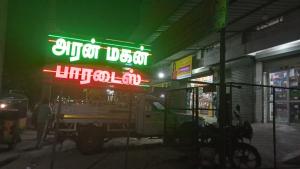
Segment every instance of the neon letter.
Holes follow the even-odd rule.
[[[69,68],[70,67],[66,66],[64,67],[64,71],[62,75],[61,71],[61,67],[62,66],[58,65],[57,64],[56,73],[55,77],[60,78],[68,78]]]
[[[82,52],[83,57],[85,58],[94,59],[92,58],[97,59],[98,59],[98,51],[100,48],[100,46],[98,45],[89,44],[85,44],[83,47]]]
[[[81,70],[81,68],[73,67],[71,67],[70,70],[69,79],[78,79],[79,78],[79,74]],[[75,78],[74,76],[75,74]]]
[[[125,62],[130,63],[132,62],[132,59],[131,50],[126,49],[122,49],[122,50],[120,57],[120,61],[123,63],[127,63]]]
[[[107,51],[106,60],[111,61],[117,61],[119,58],[120,52],[118,48],[115,48],[107,47]]]
[[[111,72],[111,82],[113,83],[120,84],[123,83],[119,80],[116,80],[115,77],[115,72]]]
[[[56,44],[54,46],[53,44],[52,50],[53,54],[57,55],[55,56],[60,56],[66,53],[69,54],[69,49],[70,45],[69,41],[68,43],[62,38],[60,38],[56,40]]]
[[[133,74],[133,70],[131,68],[130,71],[123,74],[122,79],[123,84],[132,85],[139,85],[141,82],[141,76],[138,74]]]
[[[147,65],[147,58],[149,54],[150,53],[145,52],[138,51],[134,52],[133,57],[133,62],[134,64],[143,65],[141,64]]]
[[[76,42],[72,42],[72,46],[71,55],[73,57],[70,57],[70,62],[77,61],[80,59],[81,49],[81,48],[83,45],[82,43]]]
[[[95,71],[93,75],[93,79],[94,81],[105,82],[109,82],[110,77],[110,73],[108,71],[104,71],[98,70],[96,71]]]
[[[148,52],[142,52],[142,53],[144,57],[144,65],[145,65],[149,64],[147,62],[149,54]]]
[[[133,85],[140,85],[141,81],[141,76],[138,74],[136,74],[136,76],[133,81]]]
[[[136,64],[141,65],[143,63],[142,56],[140,51],[136,51],[135,53],[134,51],[133,59],[133,63]]]
[[[82,72],[80,84],[89,84],[91,81],[91,77],[93,70],[94,69],[82,68]]]

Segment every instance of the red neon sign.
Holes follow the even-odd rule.
[[[81,85],[85,85],[89,84],[93,82],[106,83],[118,84],[129,85],[138,86],[140,85],[142,81],[147,82],[146,80],[142,80],[142,76],[140,74],[136,73],[133,72],[133,69],[131,69],[127,72],[123,72],[122,76],[118,77],[116,72],[114,71],[103,70],[90,68],[75,66],[66,66],[56,65],[56,70],[42,70],[45,72],[50,72],[55,73],[55,77],[58,79],[78,80]]]

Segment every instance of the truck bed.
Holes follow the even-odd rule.
[[[66,122],[76,122],[85,123],[83,122],[89,123],[93,122],[98,123],[123,123],[128,121],[129,114],[130,110],[126,107],[122,107],[115,105],[103,105],[81,104],[68,104],[66,105],[62,105],[61,112],[63,116],[63,121]],[[133,121],[135,117],[133,113],[132,116],[132,121]]]

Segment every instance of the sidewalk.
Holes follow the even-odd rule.
[[[283,124],[276,124],[276,138],[277,160],[277,165],[280,167],[290,166],[291,165],[300,167],[300,160],[296,160],[300,158],[300,127],[298,126]],[[262,167],[273,167],[274,162],[273,153],[274,155],[273,149],[274,151],[273,144],[273,127],[271,123],[266,123],[264,124],[260,123],[252,124],[254,131],[254,136],[252,142],[252,144],[256,147],[260,154],[262,158]]]

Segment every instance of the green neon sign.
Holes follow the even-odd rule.
[[[105,42],[97,42],[93,37],[91,40],[87,40],[76,38],[66,37],[55,35],[47,35],[50,37],[55,39],[49,41],[54,43],[52,47],[51,46],[52,52],[55,56],[68,56],[71,62],[77,62],[83,60],[97,60],[101,57],[106,59],[104,60],[111,62],[122,63],[126,65],[133,65],[144,66],[148,65],[149,48],[148,50],[142,45],[139,47],[132,47],[134,46],[116,44]],[[100,50],[104,50],[106,54],[104,56],[100,56]]]

